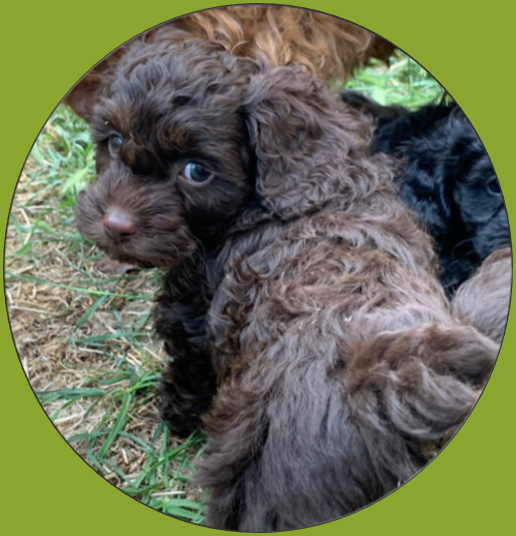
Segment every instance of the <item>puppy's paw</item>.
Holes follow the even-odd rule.
[[[201,417],[205,410],[204,405],[200,400],[192,396],[183,396],[179,393],[168,393],[161,387],[162,401],[160,407],[160,416],[166,424],[174,436],[181,438],[185,438],[191,435],[197,429],[201,427]]]
[[[214,371],[209,362],[193,353],[186,358],[178,355],[169,364],[161,379],[159,390],[161,396],[160,415],[174,435],[181,437],[187,437],[195,430],[201,427],[203,415],[209,411],[216,391],[216,379]]]

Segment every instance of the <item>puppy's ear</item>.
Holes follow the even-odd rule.
[[[312,76],[305,67],[299,64],[292,64],[288,66],[264,71],[251,77],[250,84],[244,99],[243,110],[252,147],[256,155],[256,194],[264,206],[279,217],[286,219],[316,210],[338,193],[353,190],[353,180],[361,161],[369,155],[368,145],[371,135],[371,126],[362,121],[342,102],[337,92],[332,91],[321,81]]]
[[[74,112],[89,123],[91,124],[93,117],[93,108],[100,98],[101,92],[101,83],[92,76],[86,75],[86,77],[77,84],[66,96],[63,102],[72,108]]]

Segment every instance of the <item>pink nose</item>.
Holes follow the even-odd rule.
[[[137,227],[135,221],[127,214],[117,209],[113,209],[107,212],[103,220],[104,227],[109,234],[119,237],[127,237],[136,233]]]

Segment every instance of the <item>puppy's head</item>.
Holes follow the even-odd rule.
[[[480,259],[484,259],[491,253],[496,250],[510,245],[510,230],[502,191],[494,169],[488,155],[470,123],[461,111],[456,109],[450,120],[453,124],[449,127],[455,131],[454,143],[450,148],[450,154],[446,164],[446,175],[451,182],[453,176],[453,200],[457,209],[458,215],[465,228],[467,236],[471,237],[471,249]]]
[[[357,176],[370,174],[371,183],[377,182],[377,172],[368,161],[367,144],[370,128],[349,112],[336,93],[332,92],[299,65],[269,69],[259,62],[235,57],[218,45],[206,41],[178,45],[147,45],[136,42],[134,51],[121,60],[114,80],[95,109],[92,130],[96,145],[97,180],[79,196],[76,214],[79,230],[94,241],[113,258],[146,266],[175,267],[194,254],[198,246],[213,247],[220,243],[240,215],[258,210],[283,219],[316,209],[340,191],[351,193]]]
[[[495,171],[481,142],[469,121],[460,108],[453,107],[447,117],[436,122],[432,131],[427,133],[425,138],[415,138],[404,145],[403,152],[410,157],[409,167],[399,183],[402,198],[418,212],[438,242],[454,248],[456,256],[468,256],[473,261],[487,257],[492,251],[510,244],[509,228],[503,196]]]
[[[224,53],[219,46],[207,43],[165,47],[137,44],[128,60],[120,62],[117,75],[94,110],[92,133],[96,146],[96,180],[78,199],[76,217],[79,230],[113,258],[142,265],[174,267],[193,254],[200,238],[209,240],[234,216],[251,191],[251,158],[243,118],[239,111],[242,93],[246,87],[253,64]]]

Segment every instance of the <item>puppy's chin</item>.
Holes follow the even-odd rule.
[[[100,242],[96,241],[97,246],[111,258],[120,262],[138,266],[143,269],[160,268],[165,268],[171,270],[175,269],[184,264],[193,256],[193,250],[186,249],[182,252],[163,249],[160,251],[151,251],[147,248],[141,247],[138,243],[132,244],[115,245],[111,244],[106,245]]]

